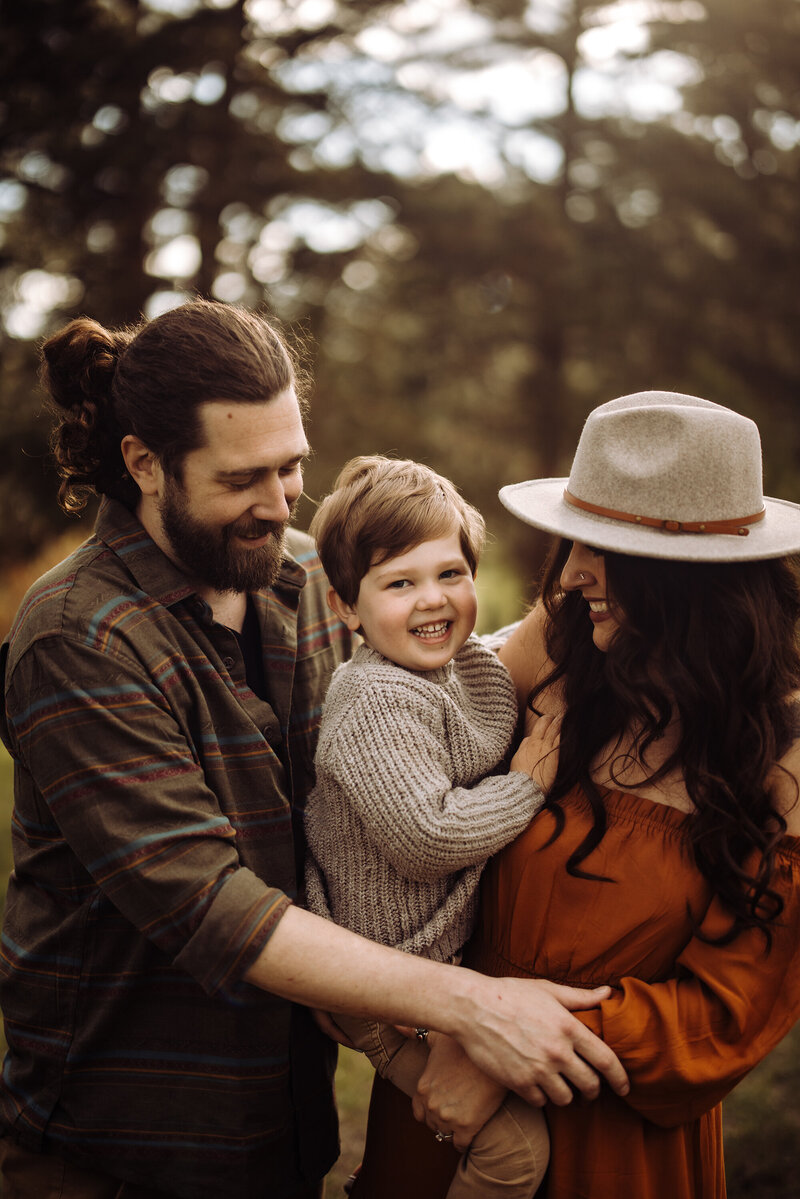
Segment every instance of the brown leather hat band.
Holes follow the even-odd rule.
[[[715,534],[731,534],[741,536],[749,536],[749,530],[746,526],[760,521],[765,517],[766,508],[752,515],[730,520],[723,520],[683,522],[638,515],[603,507],[578,499],[565,488],[564,495],[565,501],[573,506],[599,516],[674,532],[708,533]]]

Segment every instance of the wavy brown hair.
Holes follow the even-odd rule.
[[[50,441],[60,477],[59,503],[68,512],[80,511],[90,494],[110,495],[132,506],[138,499],[138,489],[127,474],[120,447],[123,436],[134,433],[158,457],[165,471],[180,479],[183,457],[201,444],[200,405],[210,400],[263,404],[294,384],[302,406],[307,375],[285,337],[263,316],[235,306],[196,299],[131,328],[109,330],[90,318],[76,318],[43,344],[41,378],[57,421]]]
[[[640,558],[604,552],[608,595],[625,615],[606,653],[595,648],[585,602],[578,592],[563,592],[558,581],[572,544],[562,540],[553,547],[543,578],[542,599],[546,611],[545,638],[553,669],[530,694],[531,707],[543,690],[558,681],[565,701],[557,775],[546,804],[556,816],[556,837],[565,823],[559,801],[577,785],[585,792],[593,814],[593,828],[568,861],[567,868],[574,875],[597,878],[582,866],[607,831],[603,796],[589,776],[593,760],[610,746],[614,778],[614,748],[626,732],[635,734],[631,752],[640,762],[676,716],[680,732],[674,752],[649,778],[653,782],[680,768],[694,811],[687,825],[695,863],[733,917],[726,941],[748,926],[760,928],[769,940],[769,924],[780,916],[784,903],[771,885],[776,847],[787,826],[770,793],[770,775],[797,733],[791,697],[800,685],[800,654],[797,633],[800,616],[800,579],[796,560],[786,558],[742,563],[699,563]]]
[[[346,604],[357,603],[361,581],[371,567],[404,553],[425,541],[447,536],[453,529],[457,530],[462,551],[472,573],[476,573],[485,538],[485,524],[482,515],[462,497],[453,483],[422,463],[374,455],[352,458],[342,469],[334,484],[333,491],[322,501],[313,518],[309,531],[316,542],[319,555],[329,581]]]

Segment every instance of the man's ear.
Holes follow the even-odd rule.
[[[334,613],[347,627],[351,632],[356,632],[360,627],[361,622],[354,605],[346,604],[332,586],[327,593],[327,602],[329,607]]]
[[[163,471],[157,457],[137,436],[130,434],[121,439],[121,452],[128,472],[134,481],[139,487],[143,495],[155,495],[159,493],[163,478]]]

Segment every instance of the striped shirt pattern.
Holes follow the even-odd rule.
[[[326,1172],[337,1152],[330,1051],[305,1012],[242,981],[297,891],[294,824],[313,780],[313,755],[323,700],[331,672],[349,654],[349,635],[326,609],[326,582],[308,537],[289,533],[290,552],[273,589],[255,595],[270,702],[258,698],[247,685],[240,646],[122,504],[105,500],[94,536],[31,588],[2,649],[7,707],[0,731],[15,760],[14,859],[0,953],[0,993],[9,1047],[0,1088],[0,1118],[28,1148],[53,1151],[116,1176],[192,1199],[279,1199]]]

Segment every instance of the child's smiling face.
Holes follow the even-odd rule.
[[[474,627],[477,611],[477,599],[472,572],[462,550],[458,532],[454,530],[448,536],[424,542],[403,553],[372,566],[362,580],[355,604],[346,606],[334,592],[331,604],[352,631],[360,630],[369,646],[400,666],[414,671],[427,671],[446,665],[464,644]]]

